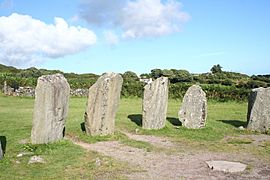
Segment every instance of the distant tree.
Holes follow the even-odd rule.
[[[25,78],[31,78],[29,77],[36,78],[37,78],[41,76],[42,74],[40,70],[34,67],[33,67],[23,70],[19,73],[18,72],[18,76]]]
[[[218,64],[216,65],[214,65],[211,69],[210,71],[214,74],[217,73],[222,73],[222,67]]]
[[[150,76],[155,79],[156,79],[162,76],[162,70],[160,69],[153,69],[152,71],[151,69],[151,73]]]
[[[161,76],[168,77],[169,79],[173,78],[174,74],[172,70],[166,69],[164,69],[163,71],[162,69]]]
[[[173,75],[170,79],[170,80],[172,83],[181,82],[191,82],[193,79],[192,75],[186,70],[181,70],[171,69],[172,73],[173,71]]]
[[[139,80],[139,79],[136,73],[131,71],[126,71],[122,76],[124,80],[135,80],[135,81]]]

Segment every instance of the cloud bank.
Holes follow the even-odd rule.
[[[181,31],[181,26],[191,18],[188,13],[182,11],[182,5],[179,1],[175,0],[113,0],[115,1],[107,0],[82,0],[80,7],[79,16],[84,19],[89,23],[96,26],[104,28],[116,28],[121,30],[121,34],[118,35],[123,38],[132,38],[157,37],[166,35],[177,32]]]
[[[54,24],[47,24],[39,20],[35,19],[30,16],[13,13],[13,14],[7,17],[4,16],[0,17],[0,62],[5,64],[18,66],[25,65],[35,65],[44,58],[57,58],[72,54],[77,53],[83,50],[96,43],[96,35],[91,31],[85,28],[72,26],[69,26],[65,20],[61,18],[56,17],[54,20]]]

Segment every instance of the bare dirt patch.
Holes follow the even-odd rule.
[[[204,150],[186,152],[177,152],[170,154],[163,152],[148,152],[144,149],[140,149],[124,145],[117,141],[113,141],[99,142],[94,144],[90,144],[70,138],[69,139],[86,150],[99,152],[104,155],[109,156],[119,161],[126,162],[135,169],[141,168],[143,171],[124,175],[129,179],[182,179],[180,178],[189,179],[261,179],[270,179],[270,165],[248,154],[239,154],[215,153]],[[244,172],[238,173],[226,173],[212,170],[208,168],[206,162],[204,161],[217,160],[238,161],[248,165],[248,167]],[[150,142],[151,144],[165,146],[170,144],[174,146],[174,144],[168,140],[164,141],[164,139],[158,137],[141,135],[127,134],[130,138],[142,141]],[[166,147],[170,149],[170,146]]]
[[[168,138],[160,137],[149,135],[143,135],[133,134],[126,132],[121,132],[123,133],[129,138],[137,141],[141,141],[146,142],[158,147],[168,148],[175,147],[175,143],[174,145]]]

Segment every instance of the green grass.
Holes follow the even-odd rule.
[[[71,98],[70,103],[69,114],[66,125],[66,133],[83,141],[90,143],[101,141],[106,141],[117,140],[122,143],[134,147],[144,149],[147,151],[152,151],[161,150],[148,143],[139,141],[131,140],[121,132],[125,131],[140,134],[163,136],[170,138],[184,150],[197,150],[206,149],[211,151],[232,152],[243,152],[266,158],[270,160],[270,146],[269,142],[263,144],[259,147],[252,145],[252,140],[238,138],[239,135],[253,133],[245,130],[239,130],[238,127],[246,125],[247,103],[228,102],[222,103],[209,101],[208,106],[208,115],[206,128],[195,130],[187,129],[179,125],[179,121],[177,115],[181,101],[179,100],[169,100],[168,112],[167,116],[166,127],[160,130],[145,130],[140,127],[141,122],[142,100],[135,98],[127,98],[121,99],[119,110],[116,117],[116,131],[114,135],[102,137],[91,137],[86,135],[81,128],[81,124],[84,120],[84,114],[86,102],[86,98]],[[138,170],[130,168],[127,164],[121,163],[93,152],[88,152],[73,144],[67,140],[63,140],[56,143],[45,145],[20,144],[20,141],[30,141],[30,137],[32,125],[32,116],[34,99],[30,98],[6,97],[0,94],[0,136],[6,137],[7,142],[5,158],[0,161],[0,172],[5,172],[0,174],[0,179],[65,179],[78,178],[82,179],[103,178],[120,179],[125,177],[121,175]],[[20,152],[31,152],[44,158],[47,164],[34,164],[28,165],[29,155],[24,156],[20,158],[16,157]],[[97,166],[95,162],[97,158],[101,160],[101,165]]]
[[[104,177],[108,176],[109,179],[121,179],[123,173],[127,173],[134,171],[125,164],[117,162],[109,158],[93,152],[88,152],[66,140],[64,140],[46,145],[42,145],[20,144],[20,141],[30,141],[30,137],[32,125],[32,121],[33,105],[34,99],[30,98],[6,97],[0,94],[0,133],[1,139],[6,138],[6,151],[5,158],[0,161],[0,179],[70,179],[75,178],[84,179]],[[83,116],[84,106],[80,104],[85,104],[83,99],[71,98],[70,115],[67,125],[67,129],[81,136],[87,136],[80,131],[80,125],[76,123],[81,121],[80,116]],[[41,156],[46,162],[46,164],[28,164],[31,155],[27,155],[18,158],[17,155],[22,152],[31,152],[35,155]],[[101,165],[97,167],[95,162],[97,158],[101,160]],[[104,140],[104,138],[100,138],[100,140]],[[108,137],[109,140],[112,137]]]

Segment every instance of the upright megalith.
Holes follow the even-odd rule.
[[[85,115],[85,125],[86,133],[93,136],[98,135],[109,135],[114,133],[115,123],[115,119],[116,113],[118,109],[123,80],[120,74],[114,73],[105,73],[98,79],[96,83],[89,88],[88,100]]]
[[[165,125],[167,111],[168,95],[168,78],[166,77],[161,77],[147,84],[144,88],[143,106],[142,127],[145,129],[160,129],[164,127]]]
[[[6,96],[8,93],[8,88],[7,83],[8,82],[4,81],[3,92]]]
[[[248,107],[247,122],[248,123],[247,128],[248,129],[255,131],[261,132],[263,133],[268,131],[270,127],[270,88],[255,88],[257,89],[253,89],[249,97]]]
[[[207,113],[207,100],[205,92],[202,89],[199,85],[192,85],[187,91],[183,99],[183,101],[180,109],[178,114],[179,118],[179,119],[182,123],[182,125],[188,128],[192,129],[196,129],[204,127],[206,123]]]
[[[0,160],[3,159],[4,154],[2,149],[1,140],[0,141]]]
[[[35,98],[33,118],[33,124],[31,136],[31,140],[33,144],[42,144],[56,141],[62,139],[64,135],[65,127],[65,123],[68,112],[69,97],[70,91],[70,87],[65,77],[61,74],[57,74],[53,75],[48,75],[39,77],[35,91]]]

